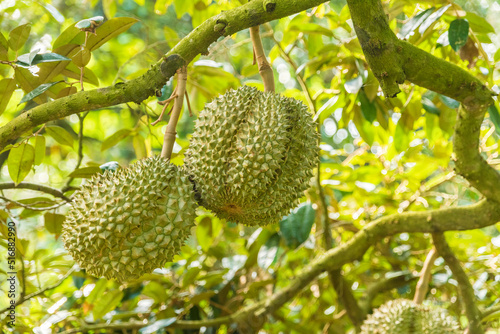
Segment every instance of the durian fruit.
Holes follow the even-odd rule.
[[[277,222],[293,208],[308,186],[314,168],[318,161],[318,136],[310,114],[305,106],[299,101],[269,92],[263,92],[249,86],[243,86],[235,90],[231,90],[207,104],[200,114],[186,154],[186,165],[196,185],[197,195],[201,198],[200,204],[211,210],[218,216],[232,222],[250,225],[264,225]]]
[[[397,299],[388,302],[377,309],[365,320],[361,328],[361,334],[459,334],[463,333],[458,323],[443,309],[434,306],[415,304],[413,301],[404,299]]]
[[[193,193],[193,186],[184,171],[160,157],[151,157],[139,161],[126,169],[108,170],[102,174],[95,176],[74,195],[73,206],[63,224],[62,239],[66,248],[78,264],[89,273],[97,277],[104,276],[109,279],[114,278],[121,281],[137,278],[162,266],[177,254],[188,236],[195,221],[195,210],[197,206]]]

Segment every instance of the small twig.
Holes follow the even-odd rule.
[[[89,111],[88,111],[83,114],[84,115],[78,114],[79,122],[78,144],[78,158],[77,163],[74,169],[74,171],[76,170],[80,167],[83,160],[83,139],[84,121],[86,117],[89,113]],[[60,190],[64,193],[72,189],[71,184],[71,182],[75,179],[71,177],[67,180],[65,186]]]
[[[0,183],[0,190],[9,189],[27,189],[46,193],[51,195],[62,199],[69,203],[71,199],[64,195],[64,193],[57,189],[50,187],[38,184],[30,183],[26,182],[22,182],[16,185],[14,182],[8,182],[4,183]]]
[[[177,89],[177,85],[169,98],[163,101],[159,101],[158,104],[163,106],[162,110],[159,116],[156,121],[152,122],[151,125],[153,125],[153,126],[160,122],[164,115],[166,108],[170,105],[171,101],[175,99],[178,95],[176,93]],[[172,110],[171,108],[171,110],[166,114],[170,114]]]
[[[18,300],[15,304],[16,307],[22,304],[26,301],[30,299],[38,296],[44,293],[49,290],[56,288],[60,285],[75,271],[76,267],[72,267],[59,281],[52,285],[46,287],[40,290],[30,294]],[[0,314],[1,314],[9,310],[9,308],[5,308],[1,310],[0,309]]]
[[[415,294],[413,300],[415,304],[421,304],[425,298],[427,293],[430,280],[431,276],[431,272],[434,262],[438,256],[436,249],[432,248],[429,252],[426,258],[420,273],[420,278],[418,282],[417,282]]]
[[[45,211],[54,209],[58,208],[63,205],[67,203],[68,202],[61,202],[49,207],[35,207],[7,198],[3,196],[0,196],[0,199],[7,202],[10,202],[26,209],[32,210],[35,211]]]
[[[188,109],[190,117],[193,117],[193,113],[191,107],[190,101],[189,99],[189,95],[186,90],[185,93],[185,95]]]
[[[433,241],[438,253],[443,258],[450,269],[458,283],[458,288],[464,303],[465,311],[469,322],[468,329],[468,334],[483,334],[484,331],[481,325],[481,313],[476,304],[476,300],[473,287],[470,283],[467,275],[463,269],[460,263],[447,243],[443,233],[440,232],[432,234]]]
[[[272,68],[268,62],[265,55],[259,31],[260,26],[250,27],[250,36],[253,44],[254,56],[254,60],[256,60],[258,65],[259,72],[262,78],[265,92],[275,92],[274,75]]]
[[[187,77],[187,70],[186,66],[184,66],[177,70],[177,84],[176,89],[177,95],[175,99],[173,108],[171,112],[171,116],[165,132],[164,139],[164,143],[162,148],[161,157],[168,159],[170,159],[175,141],[176,135],[176,126],[182,109],[186,85]]]

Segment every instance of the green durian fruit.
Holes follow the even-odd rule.
[[[121,281],[137,278],[162,266],[180,252],[180,248],[190,234],[190,230],[195,221],[195,210],[197,206],[193,193],[193,186],[184,171],[160,157],[152,157],[139,161],[128,168],[115,171],[107,170],[102,174],[95,176],[74,195],[73,206],[63,224],[62,238],[65,247],[79,265],[89,273],[97,277],[104,276],[109,279],[114,278]]]
[[[218,216],[232,222],[250,225],[264,225],[277,222],[293,208],[308,187],[313,169],[318,163],[318,137],[311,115],[301,102],[269,92],[263,92],[251,87],[243,86],[236,90],[231,90],[207,104],[200,114],[186,154],[186,165],[196,185],[197,194],[200,198],[200,204],[211,210]]]
[[[459,325],[454,318],[447,314],[447,311],[438,307],[427,305],[416,305],[413,301],[404,299],[396,299],[388,302],[377,309],[366,319],[361,328],[361,334],[459,334],[463,333]]]

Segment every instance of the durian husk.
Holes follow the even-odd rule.
[[[361,328],[361,334],[459,334],[463,333],[455,319],[449,315],[446,310],[435,306],[416,304],[413,301],[404,299],[396,299],[388,302],[377,309],[365,320]]]
[[[310,114],[304,104],[299,101],[270,92],[262,92],[253,87],[243,86],[236,90],[231,90],[207,104],[200,114],[186,154],[186,165],[196,185],[201,205],[211,210],[219,217],[232,222],[248,225],[264,225],[277,222],[298,204],[298,200],[309,185],[313,168],[318,164],[318,136]]]
[[[195,211],[197,204],[194,198],[192,184],[184,171],[160,157],[151,157],[139,161],[127,168],[114,171],[107,171],[94,177],[78,191],[74,194],[73,205],[63,225],[62,239],[66,248],[75,261],[91,275],[124,281],[138,278],[142,275],[161,267],[179,253],[195,221]]]

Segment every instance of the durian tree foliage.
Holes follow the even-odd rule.
[[[430,248],[435,246],[439,257],[427,268],[429,289],[420,308],[446,310],[446,317],[471,333],[498,333],[500,313],[500,229],[500,177],[498,171],[500,120],[498,105],[500,6],[495,1],[315,0],[209,0],[5,1],[0,3],[0,257],[8,258],[8,222],[16,223],[15,269],[9,269],[6,261],[0,261],[0,319],[3,331],[9,332],[8,272],[15,271],[16,332],[27,333],[208,333],[352,333],[368,327],[397,299],[414,299],[418,277]],[[161,153],[168,114],[155,126],[165,101],[176,88],[175,70],[187,65],[186,100],[178,124],[171,169],[182,171],[191,140],[199,148],[203,138],[192,138],[195,121],[208,102],[243,85],[264,89],[253,55],[248,28],[258,25],[274,73],[277,93],[303,102],[318,130],[320,159],[310,178],[305,172],[299,176],[310,183],[298,206],[277,223],[261,226],[238,224],[200,206],[182,231],[190,235],[176,256],[148,257],[135,247],[137,263],[160,268],[139,277],[120,271],[124,281],[95,277],[106,272],[80,269],[74,262],[100,257],[98,245],[87,242],[84,253],[70,253],[63,246],[65,240],[77,239],[77,232],[61,234],[64,223],[78,231],[75,215],[86,215],[85,206],[71,212],[72,202],[81,204],[78,189],[90,188],[97,199],[100,181],[117,172],[123,181],[110,191],[103,191],[102,201],[131,204],[125,196],[137,186],[157,194],[173,184],[180,194],[188,183],[181,175],[175,182],[151,166],[150,175],[139,167],[133,172],[102,170],[144,165],[140,160]],[[140,202],[140,216],[148,229],[140,237],[149,238],[149,218],[176,219],[170,208],[149,212],[149,203]],[[122,248],[129,240],[120,239],[120,221],[110,215],[117,232],[109,241]],[[219,156],[208,148],[204,158]],[[178,202],[178,194],[163,202]],[[257,129],[248,129],[256,139]],[[98,181],[89,187],[90,177]]]

